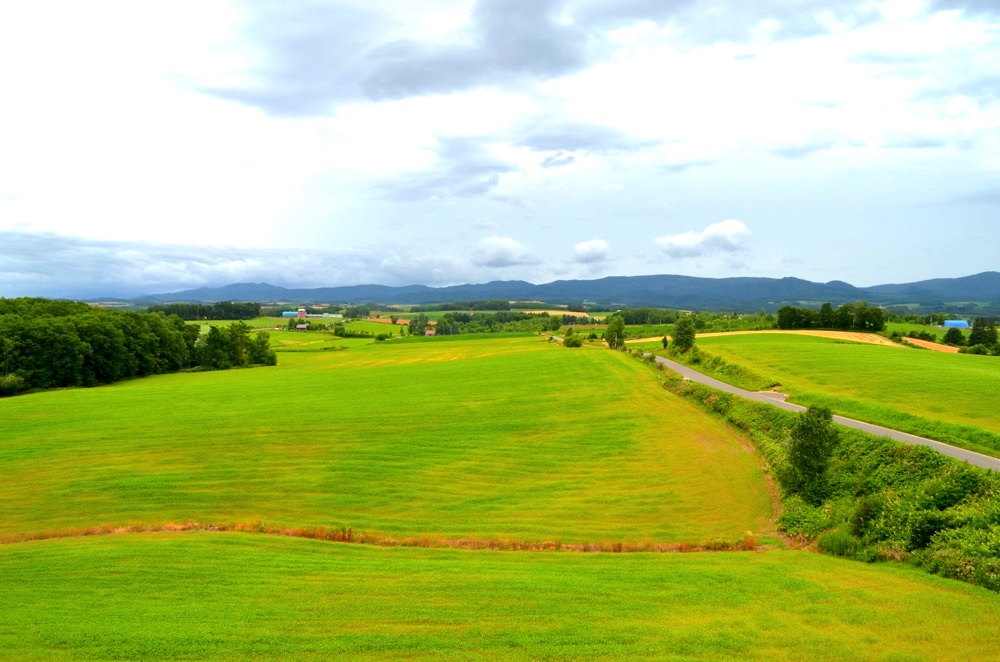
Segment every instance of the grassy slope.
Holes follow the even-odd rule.
[[[619,353],[597,350],[568,350],[534,338],[472,339],[358,344],[343,352],[281,353],[278,367],[162,376],[97,388],[41,393],[0,401],[5,440],[0,445],[0,533],[90,525],[191,520],[225,523],[262,520],[275,524],[345,526],[392,535],[474,536],[573,541],[627,540],[696,541],[711,538],[736,539],[765,527],[771,508],[758,465],[723,425],[658,387],[651,372]]]
[[[995,358],[883,347],[804,336],[762,334],[758,335],[728,336],[698,339],[698,345],[706,351],[738,364],[746,365],[780,383],[792,401],[804,404],[826,404],[839,413],[902,429],[922,426],[910,416],[979,428],[1000,435],[1000,412],[996,409],[995,394],[1000,391],[1000,361]],[[932,423],[914,432],[934,433]],[[961,431],[942,429],[941,434],[961,436]]]
[[[242,534],[152,534],[60,540],[0,547],[0,648],[11,658],[83,657],[88,658],[295,658],[366,657],[558,658],[815,659],[983,659],[1000,637],[1000,599],[985,590],[931,577],[905,567],[871,566],[803,552],[648,555],[476,552],[352,546]]]

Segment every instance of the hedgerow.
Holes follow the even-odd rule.
[[[818,505],[810,505],[791,490],[788,467],[788,438],[798,416],[765,403],[750,401],[665,373],[663,388],[692,401],[745,433],[762,455],[781,488],[783,511],[777,523],[784,532],[813,541],[818,551],[863,561],[905,560],[933,573],[1000,591],[1000,475],[956,460],[925,447],[905,444],[852,429],[842,428],[829,467],[831,495]]]

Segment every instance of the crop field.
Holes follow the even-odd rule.
[[[656,372],[621,353],[597,348],[566,349],[535,335],[487,335],[395,339],[380,343],[316,333],[271,332],[280,363],[275,367],[165,375],[94,388],[43,392],[0,400],[0,544],[0,599],[0,657],[19,659],[189,658],[286,659],[437,657],[469,659],[568,658],[790,659],[847,657],[873,659],[982,658],[1000,636],[1000,601],[996,594],[897,564],[869,565],[788,549],[774,533],[774,501],[759,460],[729,428],[658,385]],[[748,533],[765,543],[756,552],[620,553],[569,551],[581,543],[632,546],[743,540]],[[371,534],[387,546],[331,542],[248,532],[202,530],[211,524],[255,530],[307,527]],[[521,542],[561,551],[497,551],[445,548],[451,540]],[[169,523],[201,522],[201,530],[78,536],[90,527],[154,528]]]
[[[40,393],[1,401],[5,423],[0,469],[8,479],[0,484],[0,533],[134,522],[193,521],[227,523],[258,521],[297,526],[328,525],[395,535],[507,537],[570,542],[612,540],[697,541],[716,538],[734,539],[766,528],[772,506],[756,461],[724,426],[658,388],[653,373],[615,353],[597,350],[569,351],[534,337],[498,339],[457,336],[455,341],[352,344],[346,351],[280,352],[278,367],[162,376],[97,388]],[[272,336],[279,347],[312,335],[288,332]]]
[[[469,659],[579,658],[624,659],[985,659],[1000,638],[1000,599],[986,590],[928,576],[905,566],[872,566],[804,552],[700,554],[572,554],[376,548],[250,534],[162,533],[59,540],[0,547],[0,645],[5,657],[33,659],[55,657],[156,659],[161,658],[295,659],[438,657]]]
[[[698,346],[733,363],[746,366],[779,384],[794,403],[825,405],[844,415],[927,436],[997,454],[1000,446],[990,447],[989,435],[970,443],[976,429],[1000,436],[1000,412],[996,405],[996,393],[1000,392],[1000,362],[994,357],[938,353],[842,342],[829,339],[795,335],[762,334],[699,338]]]

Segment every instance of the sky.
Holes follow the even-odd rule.
[[[242,281],[307,288],[371,283],[443,285],[517,279],[533,282],[644,274],[792,277],[866,285],[975,274],[1000,267],[1000,7],[994,0],[371,0],[252,2],[213,0],[49,2],[0,3],[0,296],[124,297]]]

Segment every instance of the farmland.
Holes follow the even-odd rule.
[[[78,657],[325,659],[333,657],[564,658],[804,659],[978,659],[1000,636],[1000,604],[995,593],[932,577],[906,567],[871,566],[803,552],[653,555],[645,554],[603,555],[374,548],[244,534],[167,533],[61,540],[0,547],[0,647],[11,657],[32,658],[63,654]]]
[[[0,484],[0,501],[6,505],[0,532],[106,524],[194,519],[224,523],[261,520],[288,525],[339,525],[386,534],[503,537],[573,541],[622,540],[696,541],[712,538],[735,538],[766,527],[772,508],[757,464],[730,431],[657,388],[653,375],[614,352],[567,352],[536,337],[497,339],[459,336],[454,340],[352,344],[347,351],[281,353],[277,368],[171,375],[95,389],[41,393],[3,401],[7,437],[0,456],[0,470],[11,479]]]
[[[1000,362],[991,357],[950,354],[867,345],[799,335],[760,334],[700,338],[697,343],[703,350],[736,364],[749,367],[770,383],[778,383],[793,403],[825,405],[844,415],[962,445],[979,429],[988,432],[978,444],[979,449],[996,454],[1000,445],[989,451],[991,435],[1000,435],[1000,420],[993,395],[1000,390]]]
[[[317,333],[271,332],[279,360],[275,367],[164,375],[101,387],[43,392],[0,400],[5,428],[0,450],[0,541],[61,537],[0,545],[0,648],[13,658],[299,657],[635,658],[650,657],[777,659],[838,657],[926,659],[976,656],[1000,637],[1000,602],[994,592],[932,576],[900,564],[871,566],[787,548],[774,531],[774,502],[761,461],[729,427],[659,386],[655,372],[624,354],[596,348],[566,349],[535,335],[479,335],[399,339],[378,343]],[[746,540],[760,540],[758,552],[608,554],[565,551],[581,543],[641,545]],[[406,547],[379,547],[231,531],[205,531],[214,524],[250,531],[315,526],[404,540]],[[77,536],[88,527],[159,528],[169,522],[200,522],[202,530]],[[467,538],[505,545],[530,540],[560,551],[495,551],[445,548]]]

